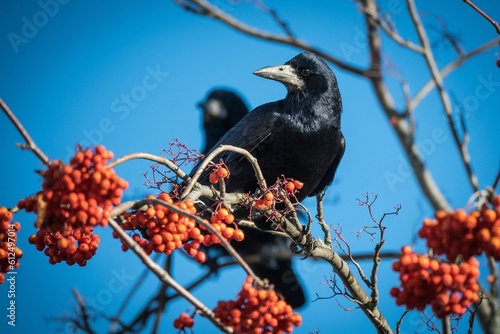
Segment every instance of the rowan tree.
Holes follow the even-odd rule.
[[[474,47],[464,48],[458,39],[435,14],[430,22],[423,22],[430,14],[420,12],[413,0],[400,4],[411,26],[403,30],[391,15],[391,5],[367,0],[353,2],[353,10],[357,10],[364,24],[362,34],[365,39],[366,59],[358,63],[347,61],[324,46],[315,46],[292,33],[293,23],[286,23],[278,8],[272,9],[257,0],[252,9],[269,16],[282,32],[269,32],[245,23],[228,10],[204,0],[180,0],[175,3],[191,14],[211,19],[254,38],[313,52],[324,58],[333,68],[364,80],[370,85],[378,107],[384,114],[404,155],[408,174],[415,179],[431,209],[415,231],[420,241],[413,240],[413,245],[401,244],[401,251],[389,252],[385,248],[387,229],[398,229],[387,221],[387,217],[399,214],[405,207],[395,204],[394,208],[378,216],[374,211],[376,195],[359,196],[359,205],[367,209],[368,221],[353,228],[346,222],[335,224],[325,220],[325,195],[317,196],[316,208],[292,203],[293,194],[301,189],[300,180],[280,179],[274,184],[260,183],[260,191],[254,194],[225,194],[223,185],[232,174],[223,163],[212,163],[210,159],[222,150],[233,150],[252,162],[258,179],[262,180],[258,163],[252,161],[251,153],[234,147],[223,146],[206,158],[180,140],[172,142],[162,155],[131,153],[115,159],[112,149],[99,145],[92,147],[77,146],[69,161],[49,158],[5,101],[0,101],[1,108],[26,141],[21,147],[34,153],[45,167],[38,171],[42,181],[38,192],[16,200],[15,205],[0,209],[0,282],[4,282],[4,275],[22,265],[22,252],[42,251],[51,265],[86,266],[99,252],[101,233],[111,232],[124,256],[136,256],[144,263],[145,272],[154,275],[161,283],[157,293],[129,319],[121,319],[121,311],[107,318],[112,332],[142,331],[151,321],[155,333],[170,300],[184,297],[193,307],[189,310],[175,310],[178,316],[170,326],[180,331],[201,331],[196,326],[197,318],[206,317],[221,331],[229,333],[272,333],[291,332],[302,324],[302,316],[277,295],[265,277],[258,277],[231,245],[246,238],[239,226],[258,228],[249,220],[236,221],[232,211],[235,205],[242,205],[272,219],[276,229],[264,233],[275,233],[287,237],[292,245],[288,257],[300,254],[307,261],[323,261],[331,266],[331,275],[325,282],[332,293],[327,296],[316,294],[315,302],[349,310],[351,306],[370,321],[377,333],[399,332],[409,314],[416,313],[421,317],[420,325],[432,330],[447,333],[455,331],[459,323],[470,330],[480,327],[485,333],[497,333],[500,327],[500,312],[497,263],[500,258],[500,198],[496,191],[500,177],[500,170],[488,180],[486,175],[476,175],[474,166],[490,162],[488,157],[471,158],[468,144],[472,137],[468,128],[467,99],[458,97],[446,84],[446,78],[471,59],[498,47],[500,30],[494,19],[470,1],[458,2],[454,6],[470,6],[470,15],[481,15],[492,28],[490,37],[479,36]],[[462,181],[470,186],[469,202],[458,206],[450,204],[443,188],[434,176],[436,169],[425,155],[426,142],[417,140],[417,128],[427,126],[420,107],[431,93],[436,95],[438,103],[434,108],[441,113],[465,176]],[[210,306],[197,298],[193,288],[203,285],[209,277],[229,266],[240,266],[248,275],[239,293],[235,292],[233,300],[222,300]],[[184,254],[200,266],[207,261],[206,249],[222,245],[235,260],[204,273],[187,286],[180,285],[171,275],[173,254]],[[140,198],[123,200],[129,185],[114,169],[139,158],[154,163],[145,178],[151,194]],[[420,59],[428,80],[423,84],[404,75],[384,49],[390,43]],[[75,314],[67,317],[79,331],[94,333],[94,319],[89,314],[91,307],[75,288],[74,293],[78,306]],[[401,283],[388,291],[379,289],[380,265],[388,261]],[[196,185],[196,177],[188,177],[188,163],[204,160],[199,170],[211,170],[212,187]],[[370,254],[359,253],[346,235],[347,228],[374,241]],[[380,301],[388,299],[401,307],[401,319],[396,323],[390,323]],[[436,36],[455,52],[454,58],[448,61],[438,58],[439,46],[431,41]],[[32,222],[17,222],[15,216],[21,210],[34,213]],[[216,204],[201,210],[194,202],[203,197],[211,198]],[[389,172],[382,176],[390,185],[407,176]],[[20,250],[15,244],[20,237],[28,239],[33,248]],[[355,45],[345,44],[344,52],[354,52]],[[287,210],[276,210],[276,202],[284,203]],[[163,254],[165,263],[160,265],[155,254]],[[491,58],[492,68],[499,65],[497,56]],[[124,302],[124,308],[132,297],[133,290]],[[320,227],[321,233],[317,234],[312,225]],[[442,134],[433,132],[432,137],[439,138]],[[438,162],[448,168],[446,160]]]

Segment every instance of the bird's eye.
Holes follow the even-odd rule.
[[[302,69],[300,73],[301,75],[301,76],[305,77],[309,75],[310,74],[310,70],[308,69]]]

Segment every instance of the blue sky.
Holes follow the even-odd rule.
[[[170,1],[159,1],[110,3],[42,0],[29,2],[5,1],[0,4],[0,97],[9,105],[40,147],[50,158],[68,161],[76,144],[92,145],[103,144],[118,156],[133,152],[160,153],[175,138],[193,148],[202,147],[201,116],[195,105],[215,86],[231,87],[242,93],[251,107],[282,98],[286,91],[280,84],[253,76],[253,71],[264,66],[282,64],[301,50],[257,40],[231,30],[215,21],[185,12]],[[373,211],[377,217],[401,204],[401,214],[387,218],[386,250],[395,250],[413,242],[421,220],[432,214],[432,209],[422,195],[412,174],[405,172],[408,163],[395,135],[379,107],[368,82],[332,66],[337,75],[344,105],[342,127],[347,143],[347,149],[328,197],[326,216],[328,224],[341,227],[355,252],[371,251],[375,245],[366,235],[358,240],[353,232],[371,223],[366,208],[357,206],[362,193],[379,194]],[[34,216],[21,213],[14,216],[22,225],[19,245],[24,253],[17,276],[16,289],[17,320],[15,328],[8,327],[4,315],[0,314],[0,333],[67,333],[68,327],[50,320],[70,312],[75,304],[70,289],[74,288],[108,315],[114,314],[144,268],[132,253],[122,253],[118,242],[111,238],[109,229],[98,231],[102,239],[98,253],[85,268],[50,265],[43,254],[27,243],[28,236],[34,232]],[[491,184],[499,166],[499,140],[500,70],[494,65],[500,51],[497,47],[475,58],[445,80],[445,85],[465,107],[473,166],[482,188]],[[367,64],[367,49],[363,31],[363,21],[351,1],[267,1],[267,5],[278,10],[298,36],[346,61],[362,66]],[[423,157],[452,207],[463,207],[472,194],[436,94],[432,92],[414,112],[417,119],[416,141],[425,145]],[[0,116],[0,151],[2,155],[0,205],[13,206],[18,200],[39,190],[42,180],[34,171],[43,167],[32,153],[14,147],[22,138],[5,116]],[[451,9],[449,3],[425,4],[424,21],[433,27],[444,21],[450,31],[457,34],[464,49],[469,50],[495,37],[494,28],[463,4],[457,1]],[[360,311],[345,311],[332,299],[316,301],[300,311],[305,321],[298,332],[308,332],[318,327],[323,333],[371,330],[371,325]],[[429,74],[420,58],[384,38],[384,59],[408,80],[413,96],[429,79]],[[194,292],[211,308],[217,300],[234,298],[245,276],[241,270],[231,268]],[[331,273],[330,267],[317,261],[296,259],[295,266],[307,288],[309,300],[331,294],[323,282]],[[242,20],[274,32],[280,31],[269,17],[256,10],[249,2],[217,0],[216,4]],[[393,327],[404,310],[395,306],[387,292],[397,284],[397,275],[390,270],[391,261],[383,261],[380,272],[381,309]],[[115,168],[118,174],[130,182],[126,198],[137,198],[147,193],[142,173],[149,170],[148,163],[135,161]],[[381,6],[389,10],[402,35],[416,42],[403,2],[382,0]],[[158,284],[156,277],[148,277],[122,318],[127,320],[154,292]],[[181,282],[189,282],[200,269],[178,255],[173,275]],[[172,320],[190,307],[186,302],[178,301],[169,305],[161,324],[170,333]],[[440,42],[434,29],[431,38],[439,45],[435,57],[442,67],[455,57],[449,45]],[[424,332],[417,313],[406,316],[403,326],[405,332]],[[198,317],[195,330],[206,333],[216,332],[212,326]],[[390,87],[398,106],[404,100],[396,82],[392,81]],[[0,287],[0,309],[7,307],[7,285]],[[492,3],[477,1],[486,11],[495,14]],[[386,178],[391,172],[402,177],[392,185]],[[340,305],[354,307],[345,300],[338,298]],[[416,243],[417,249],[424,250],[422,241]],[[99,332],[105,331],[104,323],[99,323]],[[315,203],[308,200],[307,205],[312,209]]]

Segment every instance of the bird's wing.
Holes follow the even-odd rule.
[[[339,129],[339,134],[340,138],[338,150],[336,155],[332,163],[316,188],[311,194],[310,197],[321,193],[331,184],[333,180],[338,166],[344,154],[345,148],[345,140],[343,135]]]
[[[221,138],[218,143],[214,145],[210,152],[222,145],[230,145],[245,149],[251,153],[263,142],[271,136],[276,121],[279,116],[279,101],[261,105],[248,114]],[[245,159],[240,154],[228,151],[224,151],[212,160],[217,163],[222,159],[227,164],[236,160]],[[210,170],[205,170],[199,178],[200,183],[206,183],[210,174]],[[201,163],[201,160],[193,169],[191,175],[195,172]]]

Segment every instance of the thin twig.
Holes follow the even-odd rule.
[[[443,78],[440,74],[435,59],[433,55],[431,46],[425,29],[418,13],[414,0],[407,0],[408,10],[419,39],[424,51],[423,55],[437,89],[445,113],[448,120],[448,124],[452,133],[455,142],[459,151],[462,162],[466,170],[472,188],[474,192],[479,191],[479,186],[477,178],[473,172],[467,147],[460,138],[453,119],[451,102],[448,94],[444,87]]]
[[[120,323],[119,319],[120,319],[122,314],[125,310],[128,305],[129,307],[131,303],[130,303],[134,295],[139,292],[139,289],[143,284],[145,280],[150,273],[150,271],[148,268],[144,268],[144,269],[140,276],[135,283],[131,288],[128,293],[114,317],[114,319],[111,319],[109,330],[110,333],[116,333],[116,326]],[[152,260],[156,262],[161,254],[156,254],[158,255]]]
[[[410,311],[410,309],[406,309],[404,313],[401,316],[396,325],[396,333],[399,334],[401,333],[401,325],[404,318],[406,314],[408,314]]]
[[[216,156],[225,151],[229,151],[237,153],[242,155],[249,161],[253,168],[258,182],[264,190],[267,188],[266,182],[264,178],[261,170],[256,158],[252,154],[246,150],[241,148],[229,145],[221,145],[206,156],[198,168],[181,195],[181,199],[185,198],[191,191],[195,185],[199,178],[206,168],[212,161]]]
[[[420,46],[406,39],[399,35],[394,27],[394,23],[390,22],[387,16],[382,14],[377,6],[376,12],[367,11],[365,6],[361,2],[357,1],[358,7],[365,15],[369,15],[381,28],[386,34],[398,44],[403,47],[418,53],[422,54],[424,49]]]
[[[176,0],[176,3],[180,6],[187,9],[193,5],[191,4],[196,4],[201,10],[195,11],[191,11],[197,14],[211,17],[227,25],[236,30],[257,38],[282,44],[293,46],[302,50],[306,50],[314,53],[335,65],[349,72],[365,77],[369,77],[376,74],[370,71],[370,69],[366,70],[353,66],[329,54],[314,47],[299,39],[287,35],[283,36],[259,30],[242,22],[237,20],[236,18],[221,10],[207,1],[203,0]]]
[[[474,10],[482,16],[491,24],[492,24],[498,34],[500,35],[500,27],[498,23],[494,20],[486,13],[482,10],[470,0],[463,0],[463,2],[464,2],[474,9]]]
[[[164,165],[178,175],[182,180],[187,182],[190,180],[187,174],[184,172],[174,163],[171,160],[164,157],[151,154],[147,153],[143,153],[137,152],[139,153],[133,153],[127,154],[118,158],[107,164],[107,168],[113,168],[125,162],[136,159],[142,159],[156,162]]]
[[[325,246],[331,248],[332,246],[332,241],[330,228],[329,226],[324,219],[323,210],[323,200],[325,196],[326,193],[324,193],[320,195],[316,195],[317,207],[317,214],[316,216],[324,234],[324,240]]]
[[[81,329],[87,332],[87,333],[92,334],[97,333],[91,328],[90,323],[92,319],[91,320],[87,311],[87,307],[84,299],[75,288],[74,289],[73,287],[72,292],[77,302],[80,314],[79,313],[79,318],[81,319],[83,323]]]
[[[493,182],[491,187],[494,194],[494,191],[495,193],[497,187],[500,182],[500,167]]]
[[[498,46],[500,42],[500,38],[496,38],[491,40],[459,57],[445,66],[440,72],[440,75],[444,78],[462,65],[466,61],[494,47]],[[413,109],[423,100],[436,85],[435,81],[432,79],[426,83],[410,102],[408,108]]]
[[[49,165],[50,160],[38,147],[19,120],[17,118],[4,101],[0,97],[0,106],[1,108],[14,125],[25,140],[27,142],[23,145],[19,145],[23,149],[28,149],[32,151],[45,165]]]

